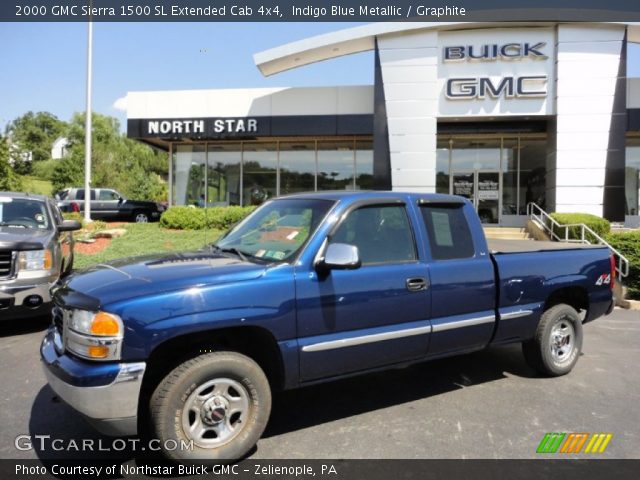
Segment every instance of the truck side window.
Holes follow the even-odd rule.
[[[434,260],[444,260],[466,258],[472,257],[475,253],[472,236],[462,207],[445,207],[427,206],[421,207],[421,211],[428,234],[429,242],[432,255]]]
[[[112,201],[117,200],[120,198],[118,194],[115,191],[111,190],[100,190],[99,193],[99,198],[97,198],[101,201]]]
[[[381,206],[369,206],[360,208],[351,212],[331,238],[329,243],[344,243],[357,246],[361,260],[363,265],[409,262],[416,260],[416,250],[408,217],[404,206],[388,205]]]

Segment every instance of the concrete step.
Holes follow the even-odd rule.
[[[492,239],[519,240],[533,239],[525,228],[503,227],[484,227],[485,237]]]

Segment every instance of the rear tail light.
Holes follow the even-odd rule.
[[[614,255],[610,255],[610,270],[611,276],[610,287],[613,291],[615,285],[616,267],[616,261]]]

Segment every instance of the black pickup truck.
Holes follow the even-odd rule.
[[[145,223],[159,220],[161,213],[165,210],[164,206],[156,202],[133,200],[127,199],[115,190],[106,188],[91,189],[91,215],[92,219],[133,221],[139,223]],[[57,205],[62,212],[84,212],[85,192],[84,188],[69,188],[56,193]]]

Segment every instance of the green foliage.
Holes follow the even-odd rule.
[[[114,118],[94,113],[92,117],[92,186],[97,187],[105,187],[114,188],[127,198],[138,200],[166,201],[167,197],[167,186],[163,178],[168,170],[168,158],[165,152],[156,151],[145,145],[127,138],[119,132],[119,122]],[[71,120],[66,135],[70,143],[68,147],[69,155],[57,163],[51,177],[52,182],[56,191],[69,187],[78,187],[84,185],[84,128],[85,114],[77,113]]]
[[[55,140],[62,135],[66,128],[66,124],[54,115],[48,112],[39,112],[35,113],[30,111],[9,123],[6,129],[7,133],[10,137],[15,149],[14,159],[17,160],[14,165],[17,172],[23,174],[31,173],[32,166],[41,161],[45,161],[50,159],[52,145]],[[22,153],[28,154],[31,151],[32,162],[21,161],[20,158]]]
[[[124,236],[113,239],[106,249],[96,254],[90,255],[75,252],[74,269],[85,268],[100,263],[117,259],[164,252],[181,252],[200,249],[207,243],[215,241],[220,235],[221,231],[191,231],[185,230],[181,231],[164,229],[157,223],[138,224],[132,223],[123,226],[128,231]]]
[[[597,234],[602,237],[610,232],[610,221],[594,215],[583,213],[552,213],[550,216],[562,225],[577,224],[583,223],[593,230]],[[569,227],[569,239],[579,239],[581,235],[581,231],[579,227]],[[565,236],[565,228],[559,228],[555,227],[554,232],[562,238]],[[596,239],[589,235],[587,235],[587,240],[594,242]]]
[[[605,237],[606,241],[628,259],[630,263],[629,275],[621,280],[629,289],[628,294],[628,298],[640,300],[640,231],[636,231],[617,233],[611,233]]]
[[[20,178],[15,173],[9,161],[9,146],[6,138],[0,136],[0,191],[18,191],[22,189],[22,183]]]
[[[215,229],[222,230],[228,229],[232,225],[240,221],[257,207],[251,206],[245,207],[233,206],[225,207],[199,208],[183,206],[176,206],[170,208],[161,215],[160,223],[163,227],[172,229],[187,230]]]
[[[41,179],[50,181],[52,180],[55,168],[61,160],[55,160],[52,159],[36,162],[33,165],[31,171],[32,176]],[[47,192],[48,194],[52,192]]]
[[[22,187],[21,191],[36,194],[48,196],[52,194],[52,186],[51,182],[37,178],[33,176],[22,176]]]

